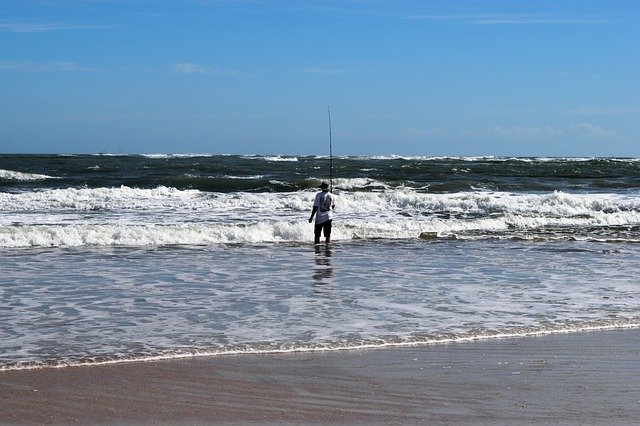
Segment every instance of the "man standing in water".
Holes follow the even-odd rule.
[[[322,232],[324,233],[326,245],[330,243],[330,238],[333,214],[333,210],[335,207],[335,196],[329,192],[329,185],[325,182],[322,183],[319,187],[322,191],[316,194],[311,215],[309,219],[310,224],[313,220],[315,214],[316,216],[314,234],[314,244],[320,244],[320,236]]]

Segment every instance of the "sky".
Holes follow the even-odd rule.
[[[328,155],[328,107],[331,110],[333,155],[508,156],[595,156],[640,157],[640,1],[629,0],[153,0],[0,0],[0,153],[195,153]]]

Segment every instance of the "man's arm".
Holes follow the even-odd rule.
[[[318,207],[314,205],[312,211],[311,215],[309,219],[309,223],[311,223],[312,222],[315,215],[318,210]]]

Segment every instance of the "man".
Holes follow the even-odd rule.
[[[320,186],[321,192],[317,193],[315,199],[309,223],[313,222],[314,215],[316,216],[314,232],[314,244],[319,244],[321,233],[324,233],[326,245],[330,243],[331,227],[332,226],[333,210],[335,207],[335,196],[329,192],[329,186],[326,182],[322,182]]]

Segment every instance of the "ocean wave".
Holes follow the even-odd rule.
[[[263,179],[267,176],[265,175],[259,175],[243,176],[225,175],[224,177],[225,179],[242,180],[254,180]]]
[[[1,169],[0,170],[0,180],[15,181],[37,181],[51,179],[58,179],[60,178],[42,174],[30,173]]]
[[[400,155],[392,154],[390,155],[358,156],[333,156],[338,159],[361,160],[368,160],[385,161],[394,160],[417,161],[422,162],[427,161],[431,162],[446,161],[456,161],[473,163],[474,162],[493,162],[498,163],[511,162],[534,163],[548,163],[552,162],[563,163],[570,163],[605,162],[634,163],[640,162],[640,158],[626,157],[525,157],[503,156],[433,156],[411,155]]]
[[[342,190],[371,189],[390,189],[390,186],[381,181],[369,178],[335,178],[333,181],[333,186],[338,190]],[[321,181],[321,178],[316,180]]]
[[[118,185],[149,189],[159,186],[198,190],[211,193],[266,192],[290,192],[314,190],[321,180],[329,180],[329,162],[325,157],[274,155],[232,156],[201,154],[146,154],[142,155],[125,155],[115,158],[108,156],[81,156],[62,159],[33,156],[3,157],[4,169],[0,176],[0,183],[6,192],[18,192],[37,187],[43,190],[67,186],[96,189]],[[573,193],[601,193],[638,194],[640,175],[637,159],[606,159],[483,157],[416,157],[387,156],[383,157],[336,157],[334,163],[334,190],[341,191],[377,192],[406,188],[429,193],[466,193],[474,190],[503,191],[526,194],[547,192],[557,190]],[[265,178],[237,179],[244,176],[260,176]],[[34,174],[23,173],[23,169],[38,172]],[[34,183],[20,180],[39,180],[43,181]],[[61,175],[60,170],[64,170],[63,178],[54,178]]]
[[[457,343],[467,343],[487,340],[514,339],[576,333],[597,332],[640,328],[640,319],[636,318],[561,323],[542,326],[515,327],[496,329],[488,329],[457,333],[451,333],[406,337],[391,337],[350,342],[305,344],[251,344],[209,348],[161,350],[156,353],[133,355],[107,355],[53,359],[42,361],[28,361],[0,364],[0,371],[51,369],[105,365],[141,362],[149,362],[224,356],[283,354],[327,352],[338,352],[348,350],[375,350],[392,348],[411,347]]]
[[[315,191],[279,193],[212,193],[163,187],[148,189],[122,187],[115,188],[72,188],[0,194],[0,247],[104,245],[141,246],[234,243],[291,242],[307,241],[309,237],[308,217]],[[379,191],[336,193],[336,219],[333,236],[334,240],[380,239],[410,239],[419,237],[472,239],[489,238],[544,239],[578,239],[637,242],[640,238],[640,197],[616,194],[570,194],[559,192],[543,194],[524,194],[480,192],[441,194],[423,193],[408,189],[387,190],[382,187]],[[377,181],[350,179],[349,185],[383,185]]]
[[[238,223],[165,223],[161,224],[123,223],[119,218],[111,223],[62,224],[58,223],[30,225],[18,224],[0,226],[0,248],[114,246],[141,247],[148,246],[283,243],[299,243],[308,242],[312,236],[312,228],[304,218],[293,220],[261,220],[258,216],[252,221],[245,220]],[[629,218],[624,215],[602,218],[550,218],[507,215],[502,217],[474,219],[445,219],[411,220],[407,218],[388,218],[384,220],[369,220],[354,218],[345,218],[334,224],[332,235],[333,241],[350,241],[379,239],[454,239],[467,240],[490,239],[545,240],[583,240],[609,242],[640,242],[640,225],[630,230],[627,224]],[[639,222],[640,216],[636,215],[633,219]]]
[[[421,216],[432,214],[483,214],[487,215],[513,213],[525,215],[560,217],[570,217],[581,216],[590,217],[604,213],[627,212],[640,213],[640,197],[613,194],[571,194],[559,192],[544,194],[517,194],[501,192],[465,192],[446,194],[421,193],[408,189],[379,192],[352,192],[338,195],[340,210],[350,213],[359,213],[372,212],[377,215],[383,215],[392,212]]]
[[[36,247],[120,246],[134,247],[139,246],[187,245],[202,245],[232,243],[245,243],[292,242],[308,240],[310,228],[302,223],[284,223],[260,223],[236,225],[230,224],[190,224],[168,225],[143,224],[75,225],[38,225],[0,226],[0,247],[7,248]]]
[[[189,158],[208,157],[212,157],[218,154],[200,153],[167,153],[169,154],[161,153],[151,153],[149,154],[140,154],[138,155],[145,158],[156,159],[161,159],[184,158]]]
[[[192,199],[197,196],[200,192],[196,190],[178,190],[174,188],[162,187],[151,189],[141,189],[123,186],[116,188],[74,188],[56,189],[19,193],[0,193],[0,211],[14,211],[49,210],[53,213],[60,209],[91,210],[124,209],[147,209],[162,208],[171,205],[184,205],[185,200]]]
[[[252,160],[261,160],[271,162],[298,162],[299,160],[298,156],[278,155],[241,155],[240,158]]]
[[[475,191],[439,194],[419,192],[409,188],[386,189],[385,183],[365,178],[336,179],[335,187],[347,189],[355,187],[379,187],[381,191],[359,192],[336,192],[339,212],[346,214],[371,213],[377,217],[393,213],[400,213],[406,216],[423,216],[435,213],[465,213],[482,214],[511,213],[557,217],[593,216],[621,212],[640,213],[640,197],[632,195],[612,194],[571,194],[558,191],[544,194],[519,194],[504,192]],[[164,208],[206,209],[210,208],[230,210],[239,207],[262,210],[273,210],[279,204],[293,211],[308,210],[316,190],[279,193],[236,192],[232,193],[208,193],[193,189],[182,190],[163,186],[147,189],[122,186],[112,188],[65,188],[16,193],[0,193],[0,211],[56,210],[61,209],[93,210],[110,209],[122,209],[126,210]],[[240,179],[258,179],[258,176],[248,176]]]
[[[257,157],[266,161],[277,162],[299,162],[298,157],[278,156],[265,156],[261,157]]]

